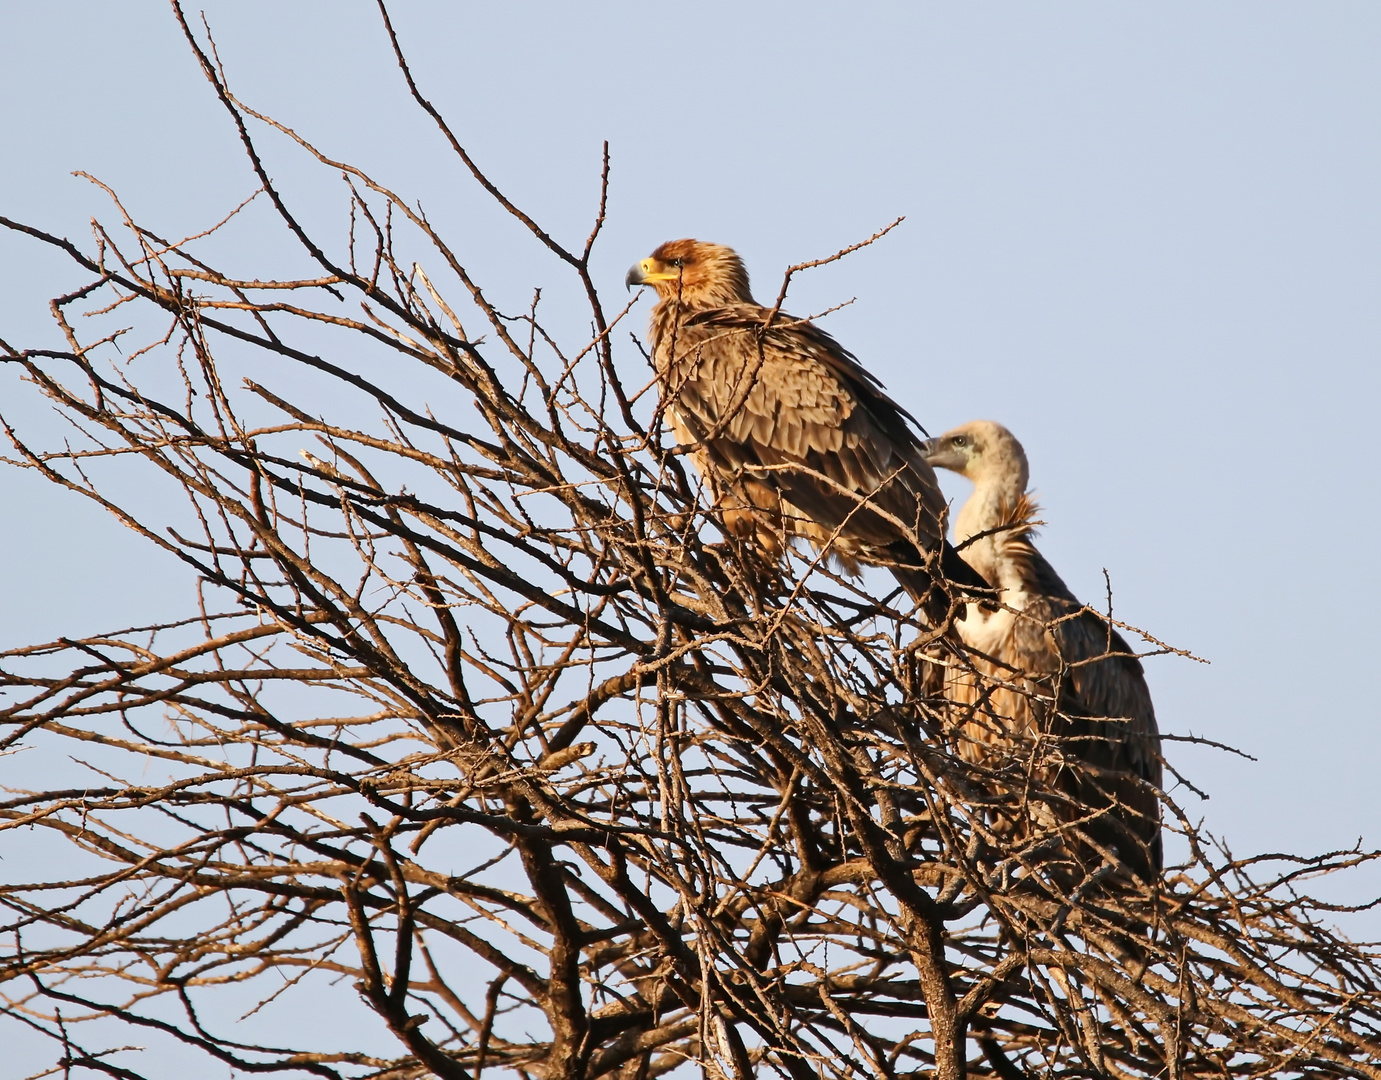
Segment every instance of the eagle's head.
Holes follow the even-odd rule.
[[[1025,453],[1021,445],[1007,428],[993,421],[977,420],[962,425],[936,438],[927,440],[922,447],[926,461],[934,467],[943,468],[959,473],[975,483],[998,482],[1003,489],[1011,489],[1018,494],[1026,490],[1029,479],[1029,469]]]
[[[716,307],[736,303],[753,303],[747,271],[738,255],[729,247],[690,239],[663,242],[650,256],[631,267],[626,277],[627,287],[649,285],[656,291],[659,301],[679,298],[682,305],[698,307]]]

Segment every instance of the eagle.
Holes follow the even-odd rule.
[[[1024,449],[1008,429],[991,421],[973,421],[925,443],[923,453],[930,465],[955,471],[973,482],[973,491],[955,518],[955,540],[964,559],[995,586],[998,603],[973,604],[955,630],[971,652],[972,669],[951,668],[945,694],[959,712],[960,753],[970,761],[995,760],[1004,741],[1056,735],[1056,761],[1047,776],[1071,802],[1059,816],[1086,819],[1080,827],[1096,848],[1114,851],[1122,864],[1144,880],[1152,880],[1162,868],[1160,806],[1156,793],[1163,781],[1157,720],[1141,664],[1117,630],[1078,600],[1032,542],[1037,509],[1028,492],[1029,469]]]
[[[666,421],[704,479],[726,531],[779,559],[790,539],[800,538],[835,557],[850,574],[862,563],[886,566],[931,620],[949,611],[952,587],[985,592],[988,584],[944,540],[946,507],[933,470],[922,454],[923,429],[833,337],[812,323],[760,305],[753,298],[743,260],[729,247],[690,239],[667,241],[628,271],[626,286],[650,286],[656,293],[649,334]]]

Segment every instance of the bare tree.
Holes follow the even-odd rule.
[[[83,246],[5,218],[3,224],[67,255],[81,279],[50,306],[65,348],[0,347],[79,434],[38,446],[8,416],[9,462],[93,500],[196,575],[196,607],[161,624],[15,649],[0,657],[5,749],[51,782],[11,783],[0,809],[5,836],[49,836],[39,879],[3,884],[5,1021],[52,1037],[55,1074],[150,1075],[125,1042],[167,1039],[232,1072],[351,1077],[647,1078],[687,1066],[713,1077],[1214,1076],[1381,1077],[1381,970],[1376,953],[1327,928],[1338,909],[1306,896],[1302,881],[1375,858],[1362,852],[1233,859],[1158,793],[1189,860],[1145,886],[1077,841],[1084,826],[1110,809],[1076,806],[1044,777],[1079,760],[1047,732],[976,764],[966,760],[931,666],[967,663],[947,632],[808,554],[776,567],[719,533],[682,455],[662,437],[653,370],[627,342],[626,308],[606,312],[588,261],[606,215],[604,194],[582,247],[563,246],[494,187],[415,84],[384,14],[406,85],[497,208],[531,230],[588,305],[591,332],[582,340],[548,330],[537,299],[521,314],[494,308],[461,256],[406,199],[236,99],[211,46],[174,11],[234,126],[266,201],[311,268],[296,280],[269,280],[211,264],[203,235],[171,242],[133,219],[108,189],[119,222]],[[342,178],[352,209],[340,238],[312,236],[269,178],[252,134],[267,125]],[[290,996],[345,1017],[361,999],[378,1019],[372,1030],[342,1019],[328,1044],[260,1022]]]

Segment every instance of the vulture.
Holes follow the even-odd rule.
[[[1029,471],[1023,447],[1004,426],[975,420],[926,443],[923,452],[930,465],[955,471],[973,482],[973,491],[955,519],[955,541],[963,557],[997,589],[997,603],[973,604],[955,630],[970,652],[972,669],[951,669],[945,692],[959,715],[961,752],[970,761],[992,760],[1004,741],[1056,735],[1054,761],[1046,776],[1072,803],[1058,813],[1062,819],[1085,818],[1080,828],[1096,850],[1115,851],[1118,861],[1145,881],[1153,880],[1161,869],[1160,808],[1154,789],[1161,788],[1162,772],[1157,723],[1141,664],[1114,626],[1079,602],[1032,542],[1037,509],[1027,490]]]
[[[782,555],[788,540],[801,538],[833,556],[851,573],[862,563],[886,566],[931,619],[944,618],[955,586],[974,596],[988,586],[944,539],[946,507],[932,468],[924,458],[919,424],[845,348],[812,323],[760,305],[753,299],[744,263],[731,248],[690,239],[667,241],[628,271],[626,286],[650,286],[656,293],[649,334],[666,421],[702,476],[727,533],[753,542],[774,559]]]

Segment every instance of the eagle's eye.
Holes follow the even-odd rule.
[[[670,260],[669,261],[668,265],[677,268],[682,268],[686,261],[681,257],[677,257]]]

